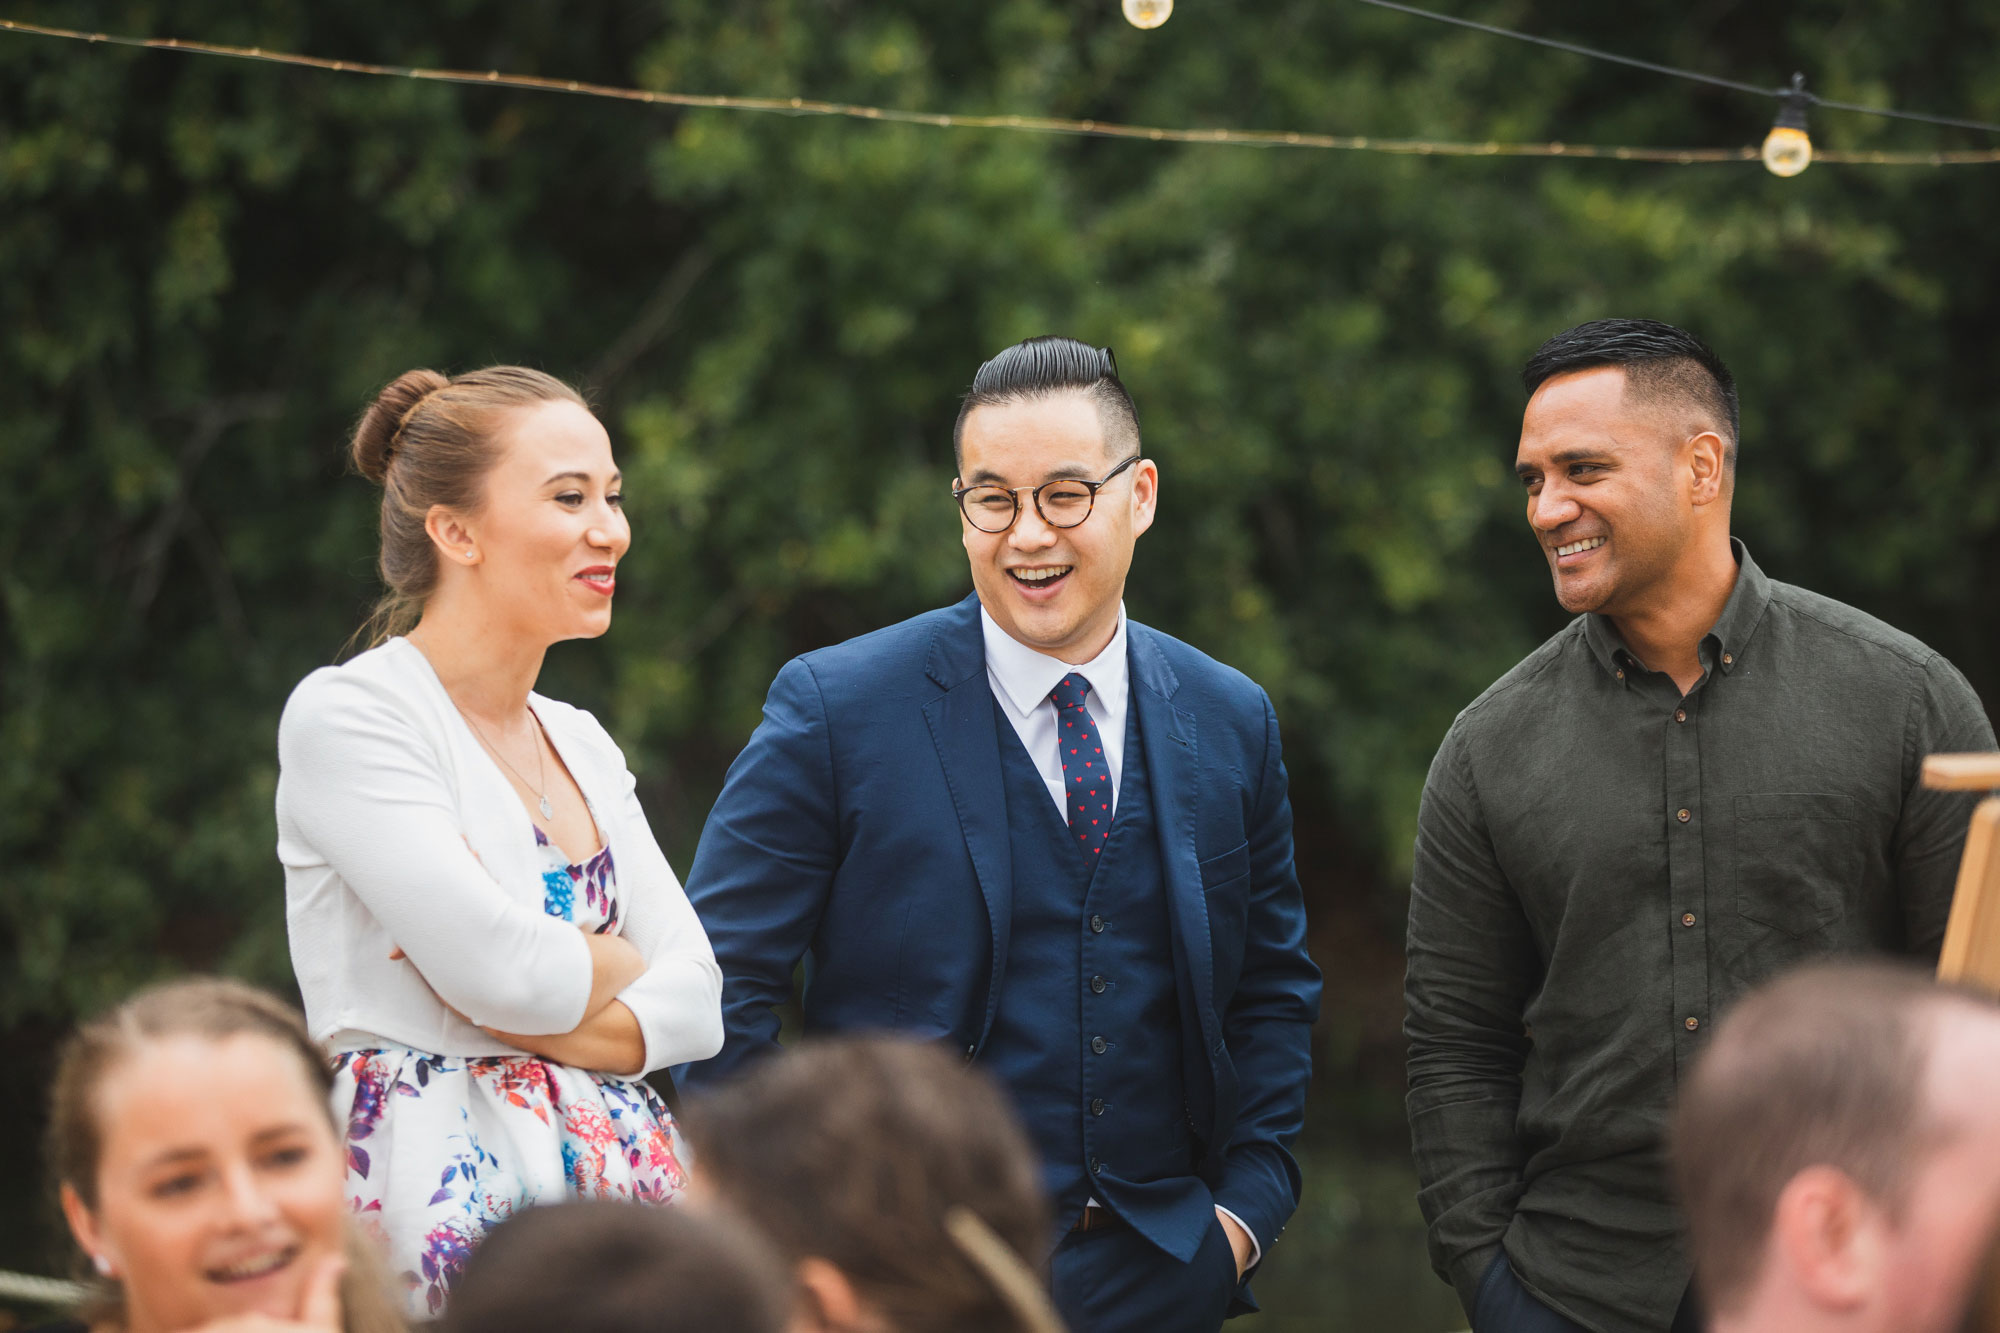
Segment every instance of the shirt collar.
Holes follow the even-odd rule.
[[[1116,631],[1108,646],[1087,664],[1066,664],[1019,642],[1002,629],[982,605],[980,613],[987,668],[1016,713],[1025,717],[1046,701],[1057,684],[1072,671],[1084,676],[1101,700],[1122,699],[1128,689],[1129,671],[1125,609],[1121,600]]]
[[[1739,538],[1731,537],[1731,548],[1738,565],[1738,577],[1725,607],[1702,643],[1704,666],[1711,671],[1732,672],[1739,663],[1770,600],[1770,583]],[[1605,671],[1623,680],[1626,668],[1638,666],[1609,617],[1591,612],[1585,618],[1584,634],[1591,651]]]

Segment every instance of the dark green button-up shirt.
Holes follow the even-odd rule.
[[[1976,694],[1946,660],[1917,641],[1847,606],[1765,577],[1738,543],[1739,576],[1725,610],[1699,649],[1705,676],[1687,695],[1631,657],[1608,618],[1584,614],[1499,680],[1455,720],[1428,773],[1417,836],[1408,941],[1409,1115],[1433,1262],[1471,1309],[1479,1280],[1503,1245],[1525,1286],[1547,1304],[1599,1333],[1667,1328],[1690,1280],[1679,1218],[1669,1196],[1661,1136],[1678,1083],[1718,1015],[1746,989],[1800,958],[1882,949],[1934,960],[1943,933],[1972,798],[1922,789],[1920,763],[1929,752],[1994,749],[1994,736]]]

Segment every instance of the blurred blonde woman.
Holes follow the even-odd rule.
[[[344,1161],[339,1132],[328,1111],[329,1072],[297,1013],[268,995],[236,983],[201,979],[150,989],[80,1029],[63,1052],[52,1095],[49,1154],[67,1222],[102,1288],[79,1321],[58,1327],[95,1333],[399,1333],[405,1328],[365,1241],[356,1241],[343,1190]]]
[[[705,935],[649,829],[620,749],[588,713],[532,692],[548,646],[608,629],[619,563],[631,540],[607,432],[570,387],[535,370],[498,366],[452,378],[418,369],[391,382],[361,419],[351,446],[359,472],[382,487],[380,571],[391,592],[376,614],[377,645],[342,665],[313,672],[295,690],[280,725],[277,811],[292,956],[312,1033],[334,1053],[336,1112],[344,1119],[349,1203],[383,1239],[414,1314],[436,1314],[484,1231],[526,1206],[577,1196],[668,1203],[684,1187],[684,1148],[666,1106],[640,1076],[720,1048],[720,974]]]

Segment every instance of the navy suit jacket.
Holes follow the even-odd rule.
[[[974,1057],[992,1025],[1011,924],[1012,871],[995,713],[976,597],[788,662],[771,686],[762,722],[735,763],[707,822],[686,886],[724,972],[725,1049],[682,1073],[697,1088],[774,1048],[798,963],[805,960],[804,1023],[807,1033],[890,1030],[941,1040]],[[1159,829],[1181,1007],[1190,1120],[1199,1138],[1199,1173],[1214,1195],[1268,1247],[1296,1208],[1301,1180],[1288,1146],[1301,1126],[1321,977],[1305,951],[1305,915],[1293,862],[1291,814],[1275,716],[1265,693],[1245,676],[1172,638],[1128,621],[1131,676]],[[1048,1004],[1074,1006],[1078,979],[1049,978]]]

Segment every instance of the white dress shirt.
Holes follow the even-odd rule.
[[[1107,647],[1087,663],[1068,664],[1025,645],[1005,632],[982,605],[980,613],[989,685],[1043,779],[1065,824],[1069,816],[1065,779],[1060,756],[1058,710],[1050,695],[1058,683],[1072,672],[1083,676],[1090,688],[1084,704],[1098,730],[1111,783],[1114,815],[1121,783],[1130,695],[1126,615],[1121,601],[1116,632]],[[1261,1261],[1261,1243],[1237,1215],[1218,1206],[1217,1211],[1228,1216],[1251,1238],[1251,1268]]]
[[[1129,707],[1129,670],[1125,613],[1121,603],[1116,631],[1108,646],[1088,663],[1070,665],[1029,647],[1008,635],[982,606],[980,612],[989,685],[1044,781],[1065,823],[1069,813],[1058,739],[1059,722],[1051,691],[1070,673],[1080,674],[1091,686],[1084,705],[1098,729],[1111,782],[1114,814],[1122,775],[1123,751]]]

